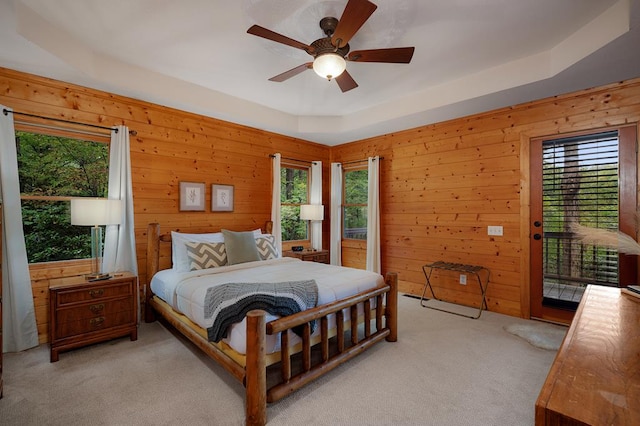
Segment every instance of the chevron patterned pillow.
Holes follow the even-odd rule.
[[[272,235],[262,235],[256,238],[256,243],[261,260],[265,260],[274,259],[278,257],[278,253],[275,246],[275,237]]]
[[[214,243],[188,242],[186,244],[188,262],[190,271],[197,270],[208,269],[227,265],[227,255],[224,243]]]

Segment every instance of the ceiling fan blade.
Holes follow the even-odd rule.
[[[252,25],[247,31],[247,33],[254,35],[273,41],[277,42],[306,51],[308,53],[312,50],[311,46],[305,44],[265,28],[257,25]]]
[[[359,62],[372,62],[395,63],[410,63],[415,49],[414,47],[404,47],[400,48],[377,49],[354,51],[349,53],[346,59],[350,61]]]
[[[331,41],[333,45],[339,48],[344,47],[367,20],[376,9],[376,5],[367,0],[349,0],[345,8],[334,33],[331,38]]]
[[[290,78],[295,76],[308,69],[313,68],[313,63],[309,62],[296,67],[292,69],[280,74],[273,77],[269,79],[269,81],[282,82]]]
[[[340,88],[343,93],[355,88],[359,86],[358,85],[349,73],[346,70],[337,77],[335,79]]]

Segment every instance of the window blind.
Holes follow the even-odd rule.
[[[543,142],[543,188],[544,264],[545,278],[549,277],[565,284],[595,283],[603,285],[618,285],[618,251],[601,247],[583,246],[576,240],[570,231],[570,225],[574,221],[586,226],[617,230],[619,222],[619,189],[618,185],[619,165],[618,131],[613,131],[583,136],[551,140]]]

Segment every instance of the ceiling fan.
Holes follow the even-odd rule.
[[[350,52],[349,41],[364,24],[376,9],[376,5],[367,0],[348,0],[340,20],[333,17],[326,17],[321,19],[319,25],[327,37],[319,39],[308,45],[272,31],[258,25],[254,25],[247,30],[247,33],[303,50],[314,58],[313,62],[303,64],[269,79],[271,81],[282,82],[308,69],[313,69],[320,76],[329,80],[335,79],[343,93],[359,86],[346,70],[346,61],[357,62],[402,63],[410,63],[415,47],[410,47],[364,50]]]

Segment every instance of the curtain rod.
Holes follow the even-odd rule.
[[[118,134],[118,129],[114,128],[85,123],[78,122],[56,118],[48,117],[32,114],[14,111],[3,108],[3,114],[7,116],[9,112],[15,115],[27,116],[28,117],[37,118],[67,123],[78,125],[91,127],[106,130],[113,131]],[[133,136],[137,136],[137,131],[133,130],[129,130],[129,134]]]
[[[364,162],[368,162],[368,159],[362,159],[360,160],[356,160],[348,162],[340,163],[344,165],[353,164]],[[385,158],[383,157],[379,157],[379,160],[383,160]],[[375,161],[375,158],[373,158],[373,161]]]
[[[281,159],[286,160],[294,161],[303,163],[312,164],[317,164],[317,162],[315,161],[310,161],[297,159],[293,158],[281,157]],[[270,159],[271,158],[275,158],[275,155],[273,154],[269,154]]]

